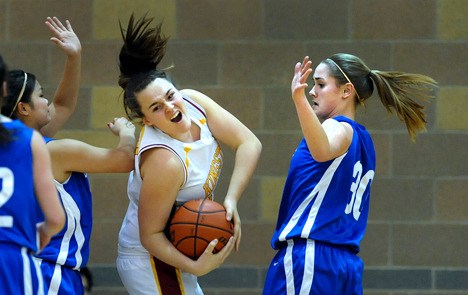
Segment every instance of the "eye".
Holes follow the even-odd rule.
[[[170,101],[174,99],[174,92],[170,92],[168,96],[167,95],[167,100]]]

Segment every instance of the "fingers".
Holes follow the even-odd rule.
[[[214,249],[216,246],[218,242],[218,240],[216,239],[212,241],[208,244],[208,245],[204,252],[208,254],[212,254]]]

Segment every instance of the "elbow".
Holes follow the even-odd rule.
[[[58,233],[59,232],[64,228],[66,219],[64,211],[63,210],[58,214],[54,214],[54,216],[49,216],[46,221],[48,230],[48,233],[52,236]]]

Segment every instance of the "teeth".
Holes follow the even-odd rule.
[[[179,114],[179,112],[176,112],[171,118],[171,120],[175,119]]]

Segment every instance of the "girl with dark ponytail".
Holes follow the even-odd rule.
[[[296,64],[291,86],[292,97],[304,137],[293,155],[284,189],[276,227],[271,242],[272,247],[277,251],[268,271],[263,291],[264,295],[285,294],[292,288],[301,294],[362,294],[363,261],[357,256],[367,223],[371,186],[375,171],[375,149],[371,138],[365,127],[355,122],[356,108],[371,96],[375,86],[382,103],[389,112],[395,112],[406,125],[410,137],[413,141],[417,133],[425,128],[426,120],[423,107],[417,100],[428,98],[436,83],[432,78],[418,74],[370,70],[361,59],[353,55],[340,53],[333,55],[319,63],[313,74],[314,85],[309,93],[311,97],[310,104],[305,94],[308,78],[312,71],[310,57],[305,57],[302,63]]]
[[[122,282],[130,294],[203,294],[196,278],[219,267],[234,248],[238,249],[241,237],[241,228],[237,204],[255,170],[261,150],[261,144],[257,138],[244,124],[206,95],[191,89],[178,90],[169,79],[164,69],[159,68],[169,39],[162,34],[162,23],[151,27],[152,18],[143,17],[137,20],[132,15],[125,30],[121,24],[121,30],[124,43],[119,55],[120,71],[119,84],[124,90],[124,107],[129,118],[140,121],[143,125],[135,157],[135,170],[131,173],[128,184],[129,206],[119,234],[119,246],[117,266]],[[234,237],[227,241],[212,240],[202,256],[195,261],[185,256],[174,247],[164,232],[174,205],[193,199],[214,198],[214,190],[221,171],[223,154],[221,150],[220,142],[235,152],[235,162],[229,186],[223,204],[227,212],[226,219],[234,221]],[[211,253],[218,242],[226,245],[216,254]]]

